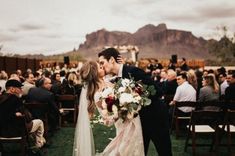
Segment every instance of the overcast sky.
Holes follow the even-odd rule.
[[[45,55],[59,53],[72,50],[74,47],[78,48],[79,44],[85,41],[85,35],[103,28],[109,31],[117,30],[121,31],[125,31],[133,33],[146,24],[152,24],[157,25],[161,23],[165,23],[169,29],[176,29],[190,31],[197,37],[201,36],[207,39],[217,37],[217,32],[216,27],[221,26],[227,26],[231,32],[235,32],[235,0],[0,0],[0,46],[3,45],[1,52],[22,53],[41,53]]]

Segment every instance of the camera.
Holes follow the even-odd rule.
[[[147,66],[147,70],[148,69],[152,71],[157,69],[157,65],[155,64],[150,64]]]

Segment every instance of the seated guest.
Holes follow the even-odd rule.
[[[203,87],[201,88],[199,93],[199,97],[198,101],[214,101],[219,100],[219,89],[213,77],[214,76],[208,75],[203,78],[202,83]]]
[[[187,80],[189,83],[190,84],[194,87],[195,90],[199,89],[198,88],[197,77],[194,70],[191,69],[187,71]]]
[[[29,89],[35,87],[35,82],[34,75],[31,73],[26,73],[25,76],[25,83],[24,81],[22,89],[23,93],[23,96],[26,96],[28,93]]]
[[[82,86],[82,85],[78,83],[78,79],[76,74],[74,73],[70,73],[68,76],[67,82],[69,83],[65,84],[64,85],[63,89],[64,87],[63,93],[66,94],[77,95],[79,98],[81,90]]]
[[[173,100],[170,104],[170,105],[174,105],[177,102],[185,101],[189,101],[196,102],[196,90],[188,83],[186,73],[182,73],[178,75],[177,78],[178,88],[177,86],[176,92],[174,96]],[[178,109],[181,113],[186,115],[190,113],[193,109],[194,108],[188,107],[182,107]]]
[[[219,73],[219,77],[220,89],[220,96],[223,101],[225,94],[225,90],[229,85],[226,79],[227,79],[227,74],[225,73],[221,73],[220,75]]]
[[[229,85],[226,89],[225,92],[225,100],[228,101],[235,101],[235,73],[231,74],[233,75],[228,75],[227,81]]]
[[[10,81],[12,79],[20,81],[21,82],[20,78],[19,77],[16,73],[12,73],[9,78]]]
[[[61,78],[59,73],[54,73],[51,78],[52,82],[52,84],[51,91],[55,94],[53,95],[62,94],[62,87]]]
[[[5,71],[1,71],[0,74],[0,84],[1,90],[0,88],[0,93],[4,93],[2,92],[5,91],[5,85],[8,78],[8,76],[6,72]]]
[[[39,87],[32,88],[29,90],[28,97],[28,102],[37,102],[44,103],[48,104],[48,117],[49,125],[51,129],[49,130],[53,131],[56,130],[58,123],[59,116],[60,112],[55,101],[55,97],[53,93],[51,92],[50,91],[52,84],[51,86],[51,81],[50,79],[45,77],[45,78],[40,79],[38,83]],[[32,112],[33,116],[36,117],[42,118],[42,113],[47,113],[47,112],[43,112],[35,110],[36,111]]]
[[[167,77],[166,86],[164,90],[164,93],[167,95],[175,95],[176,90],[178,86],[176,79],[176,75],[177,76],[175,71],[171,69],[170,68],[167,72]]]
[[[21,100],[20,99],[21,94],[22,96],[22,91],[21,87],[23,86],[20,81],[14,80],[8,80],[6,83],[5,88],[6,86],[6,91],[0,98],[0,122],[1,128],[5,129],[6,132],[14,133],[14,130],[10,129],[10,124],[14,123],[16,122],[16,118],[25,115],[24,113],[23,104]],[[35,143],[36,147],[40,148],[45,144],[45,140],[43,136],[44,132],[44,127],[43,123],[40,119],[36,119],[32,120],[28,118],[27,121],[27,127],[30,133],[34,132],[36,137],[36,141]]]
[[[219,99],[219,88],[216,81],[213,76],[209,74],[209,75],[204,77],[202,81],[202,83],[203,87],[201,88],[199,93],[199,97],[198,101],[200,102],[211,101],[218,101]],[[209,110],[218,110],[218,108],[217,107],[209,106],[204,109]]]
[[[167,80],[163,86],[162,91],[163,89],[164,98],[165,102],[167,105],[172,101],[175,94],[176,90],[178,86],[176,79],[176,75],[177,76],[175,71],[171,69],[170,68],[167,72]]]

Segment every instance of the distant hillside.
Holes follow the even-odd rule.
[[[218,42],[214,40],[206,40],[202,38],[195,37],[192,33],[187,31],[179,30],[168,29],[165,24],[160,24],[157,26],[149,24],[139,29],[134,33],[125,32],[117,31],[108,31],[104,29],[99,30],[86,35],[86,39],[85,42],[79,45],[79,49],[64,53],[56,55],[45,56],[41,54],[37,55],[25,55],[21,56],[17,55],[17,57],[21,57],[55,60],[63,61],[63,56],[68,55],[71,60],[78,60],[92,58],[90,59],[97,58],[97,54],[106,46],[125,45],[137,45],[140,51],[138,57],[141,58],[170,58],[174,54],[178,55],[179,58],[184,57],[192,59],[196,58],[201,59],[213,59],[214,57],[208,52],[207,45],[210,42]]]
[[[202,58],[204,59],[209,58],[212,56],[208,53],[208,49],[206,47],[208,41],[202,38],[197,38],[190,32],[179,30],[166,29],[168,27],[164,24],[160,24],[156,26],[150,24],[141,28],[132,34],[127,32],[113,31],[108,31],[104,29],[99,30],[86,35],[86,40],[82,45],[81,43],[78,52],[80,54],[86,58],[97,58],[97,53],[102,50],[104,46],[125,45],[134,45],[138,46],[140,50],[139,57],[149,57],[164,58],[168,58],[172,56],[170,55],[176,54],[180,57],[193,58]]]

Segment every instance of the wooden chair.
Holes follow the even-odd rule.
[[[188,116],[182,116],[179,111],[179,108],[186,107],[190,107],[195,108],[197,104],[197,102],[187,101],[183,101],[185,102],[176,102],[176,104],[174,105],[172,117],[171,130],[172,132],[172,128],[175,127],[175,130],[176,138],[178,138],[180,133],[180,122],[183,121],[189,122],[191,117],[191,113],[190,112]]]
[[[26,156],[27,154],[27,150],[29,146],[28,137],[28,133],[29,135],[27,128],[25,118],[26,117],[22,116],[16,118],[16,122],[14,123],[8,123],[7,130],[5,129],[4,125],[0,125],[0,153],[4,154],[8,152],[4,150],[4,143],[15,143],[20,144],[21,150],[20,155],[22,156]]]
[[[77,95],[59,95],[57,98],[58,103],[59,105],[59,109],[63,109],[64,112],[68,111],[69,112],[73,112],[73,123],[75,127],[77,119],[78,111],[78,99]],[[65,116],[61,115],[63,116],[60,116],[60,118],[59,123],[61,127],[62,125],[62,121]]]
[[[203,103],[198,103],[196,107],[196,110],[193,111],[191,116],[190,123],[188,127],[188,132],[187,137],[185,143],[185,151],[187,151],[187,147],[190,146],[192,146],[192,151],[194,156],[195,155],[196,149],[196,145],[199,146],[210,146],[210,150],[212,150],[214,144],[216,148],[218,145],[219,139],[218,134],[219,136],[219,125],[224,122],[223,121],[224,115],[224,111],[221,109],[220,108],[223,107],[221,103],[219,102],[201,102]],[[196,144],[196,136],[198,136],[198,134],[211,134],[212,139],[212,143],[210,144]],[[208,108],[212,106],[215,107],[219,108],[217,110],[211,110],[205,109],[203,108]],[[189,139],[191,136],[192,144],[189,144]]]
[[[223,128],[222,129],[227,135],[227,142],[228,152],[231,152],[232,138],[232,133],[235,133],[235,101],[230,101],[232,102],[225,102],[224,108],[225,106],[225,111],[224,124],[219,126],[221,127],[219,128]]]
[[[34,101],[35,102],[26,102],[24,103],[24,107],[29,110],[32,114],[34,118],[37,118],[42,120],[44,124],[44,137],[47,138],[48,138],[48,131],[49,127],[48,120],[48,104],[46,103],[42,103]]]

